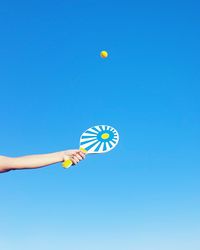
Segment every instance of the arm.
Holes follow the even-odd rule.
[[[13,158],[4,156],[0,156],[0,173],[5,172],[12,170],[23,169],[30,169],[39,168],[51,165],[60,162],[62,162],[69,159],[72,160],[73,164],[76,164],[81,160],[85,158],[85,154],[79,150],[65,150],[67,151],[63,151],[54,153],[45,154],[33,155],[18,157]]]

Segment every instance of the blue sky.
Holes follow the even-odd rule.
[[[147,250],[200,250],[200,210],[200,158],[199,154],[200,146],[200,102],[199,98],[200,86],[199,58],[200,30],[199,3],[195,1],[48,1],[8,1],[0,2],[0,80],[1,92],[0,105],[1,117],[0,130],[1,138],[0,145],[2,155],[15,156],[37,153],[45,153],[78,147],[79,136],[88,127],[98,124],[110,124],[119,130],[121,140],[118,147],[110,153],[100,156],[90,156],[77,167],[65,170],[58,164],[44,169],[12,172],[0,175],[0,184],[1,200],[0,248],[4,250],[63,250],[67,249],[74,250]],[[106,60],[100,58],[99,53],[104,49],[110,53]]]

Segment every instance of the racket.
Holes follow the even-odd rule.
[[[86,154],[99,154],[108,152],[112,150],[118,144],[119,140],[119,135],[117,131],[113,127],[106,125],[98,125],[88,129],[81,135],[80,140],[80,150]],[[67,160],[62,163],[63,168],[68,168],[73,164],[71,160]]]

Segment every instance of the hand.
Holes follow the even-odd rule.
[[[72,161],[73,165],[75,165],[81,161],[81,160],[85,159],[85,153],[84,153],[80,150],[65,150],[67,151],[63,151],[63,161],[70,160]]]

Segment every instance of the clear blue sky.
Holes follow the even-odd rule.
[[[118,129],[121,139],[118,147],[113,151],[102,156],[91,156],[77,167],[66,171],[58,164],[45,169],[12,172],[0,175],[0,211],[1,215],[0,230],[0,249],[5,250],[133,250],[200,250],[200,126],[200,60],[200,21],[198,1],[125,1],[38,1],[14,1],[9,0],[0,2],[0,112],[1,116],[0,129],[0,154],[14,156],[36,153],[44,153],[77,147],[80,134],[89,127],[98,124],[109,124]],[[99,52],[104,49],[109,52],[109,57],[105,61],[99,57]]]

